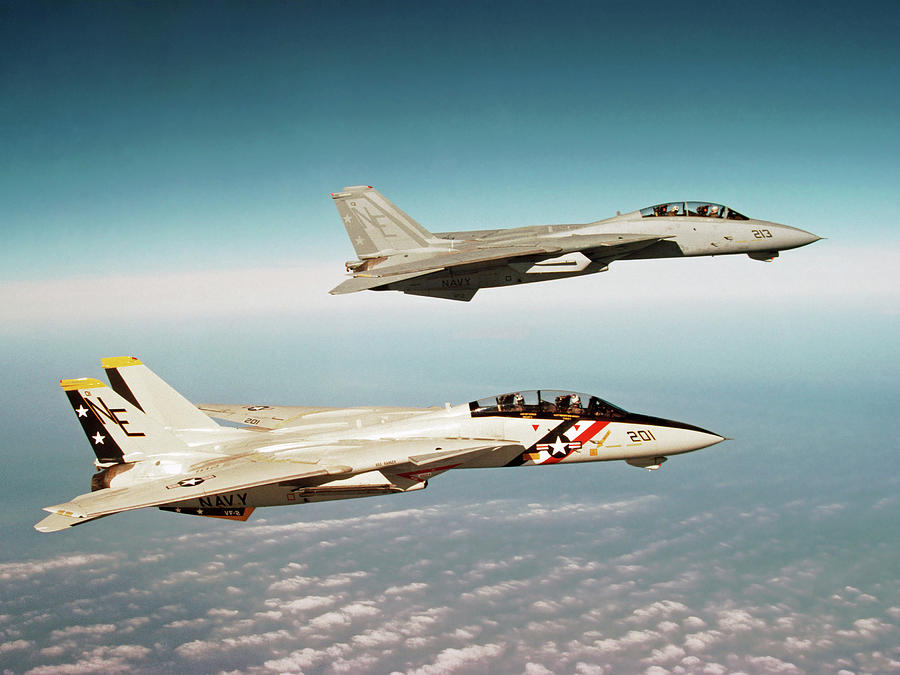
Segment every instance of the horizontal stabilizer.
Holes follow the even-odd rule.
[[[376,272],[372,272],[372,276],[358,276],[348,279],[330,291],[332,295],[344,294],[373,289],[393,283],[441,271],[442,267],[433,267],[400,274],[391,274],[383,275]]]
[[[320,466],[315,463],[276,458],[266,455],[253,455],[212,461],[196,466],[193,472],[150,481],[133,487],[107,488],[79,496],[68,502],[43,509],[57,515],[77,519],[88,519],[143,507],[165,505],[206,496],[247,489],[271,483],[289,481],[318,476],[350,473],[353,469],[343,465]]]
[[[85,523],[100,517],[90,518],[82,518],[54,513],[52,513],[45,518],[37,523],[34,527],[37,531],[45,533],[54,532]]]

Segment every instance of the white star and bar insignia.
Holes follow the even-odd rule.
[[[215,474],[209,474],[204,476],[195,476],[180,480],[174,483],[166,485],[166,489],[175,489],[183,487],[193,487],[199,485],[209,479],[215,478]]]
[[[578,441],[569,441],[563,436],[559,436],[554,443],[540,443],[536,445],[536,450],[549,452],[552,456],[557,457],[564,456],[570,451],[578,450],[582,448],[582,443]]]

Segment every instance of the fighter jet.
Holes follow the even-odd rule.
[[[102,359],[111,387],[91,377],[60,381],[96,457],[90,492],[45,509],[51,514],[34,526],[40,532],[57,531],[101,517],[145,507],[157,507],[168,512],[245,521],[255,508],[409,492],[426,488],[428,480],[451,469],[534,466],[618,460],[655,470],[670,456],[694,451],[723,441],[724,437],[693,425],[627,411],[596,396],[557,390],[516,391],[457,405],[423,408],[367,407],[349,408],[192,404],[134,357],[117,357]],[[211,418],[234,422],[241,426],[222,426]]]
[[[395,290],[408,294],[469,301],[480,288],[507,286],[604,272],[616,260],[724,255],[745,253],[755,260],[771,261],[782,251],[816,242],[821,237],[790,226],[747,217],[722,204],[702,201],[671,201],[591,223],[531,226],[508,229],[431,233],[370,186],[350,186],[332,195],[358,257],[344,264],[351,277],[330,291],[333,295],[368,290]]]

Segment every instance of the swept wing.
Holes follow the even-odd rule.
[[[566,252],[579,251],[590,257],[606,264],[635,251],[649,246],[667,237],[621,233],[596,235],[570,235],[534,243],[518,245],[477,245],[459,250],[440,252],[415,261],[392,264],[390,257],[383,263],[361,272],[331,290],[330,294],[340,294],[366,290],[438,272],[451,268],[503,262],[510,263],[525,259],[534,260]]]
[[[263,430],[276,429],[301,423],[305,417],[335,409],[333,408],[293,406],[247,405],[217,404],[197,403],[197,408],[210,417],[250,426]]]
[[[348,474],[353,470],[347,466],[320,466],[315,462],[253,454],[235,458],[229,458],[207,463],[188,473],[155,479],[129,487],[104,489],[81,495],[68,502],[43,508],[53,514],[34,526],[39,531],[48,532],[72,526],[88,520],[124,511],[175,503],[195,498],[251,488],[276,482],[290,481],[326,475]]]
[[[392,263],[390,257],[383,263],[356,275],[330,291],[331,294],[341,294],[364,290],[441,271],[447,268],[498,261],[511,258],[559,253],[562,249],[552,245],[533,245],[477,246],[460,250],[437,251],[427,257],[410,262],[402,262]]]
[[[399,419],[429,412],[433,409],[414,409],[382,406],[378,407],[359,407],[351,408],[218,404],[200,403],[197,408],[212,418],[230,421],[261,430],[268,430],[301,427],[308,429],[325,429],[329,427],[344,428],[358,419],[366,420],[377,416],[378,421]]]

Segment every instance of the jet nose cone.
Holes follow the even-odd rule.
[[[684,440],[686,445],[692,450],[697,450],[709,447],[729,439],[725,437],[710,431],[698,427],[688,431]]]
[[[808,245],[823,238],[802,229],[786,226],[782,226],[779,236],[779,243],[778,248],[782,250],[796,248]]]
[[[671,428],[667,435],[668,444],[672,453],[683,452],[690,452],[702,449],[718,444],[727,439],[723,436],[699,427],[694,427],[690,425],[685,425],[679,428],[675,427]]]
[[[701,439],[704,444],[699,447],[703,448],[708,447],[717,444],[729,439],[727,438],[711,432],[705,432],[705,438]]]
[[[797,246],[802,246],[807,245],[813,243],[822,239],[823,238],[810,232],[802,230],[798,230],[798,237],[797,237],[800,242]]]
[[[651,429],[650,437],[659,442],[657,447],[660,455],[675,454],[697,450],[717,444],[729,439],[704,428],[673,420],[632,413],[625,420],[630,423],[635,425],[635,429],[629,433],[629,438],[635,442],[646,440],[646,435],[639,427],[645,425]]]

